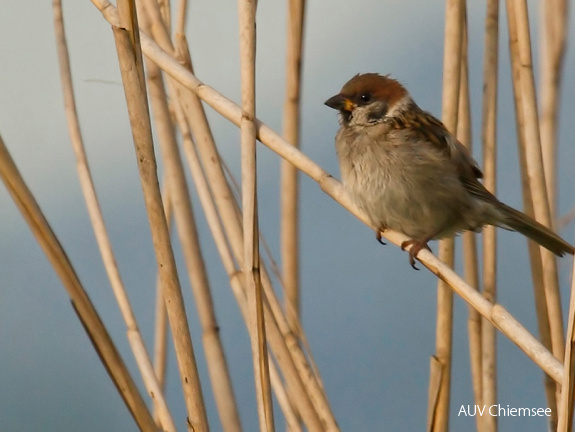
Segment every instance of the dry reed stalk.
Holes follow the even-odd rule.
[[[462,46],[461,75],[461,85],[459,96],[457,131],[457,139],[472,152],[471,121],[471,112],[469,88],[468,45],[468,36],[467,21],[465,19]],[[469,306],[468,329],[471,373],[475,403],[480,406],[482,405],[481,340],[481,317],[475,309]],[[463,233],[463,253],[465,281],[476,290],[479,285],[478,264],[476,234],[471,231]],[[476,417],[478,431],[481,431],[481,416]]]
[[[174,214],[182,250],[197,308],[202,331],[202,340],[210,379],[223,431],[238,432],[242,430],[233,392],[231,380],[222,344],[220,338],[206,270],[200,247],[193,209],[171,119],[166,95],[160,70],[153,62],[148,62],[147,67],[150,99],[154,112],[156,127],[165,165],[166,177],[170,197],[172,197]]]
[[[159,274],[156,274],[156,301],[155,312],[154,335],[154,371],[163,390],[165,387],[167,368],[168,329],[167,316]],[[172,228],[172,219],[173,209],[170,189],[166,187],[167,183],[165,177],[163,180],[164,189],[162,193],[164,209],[169,232]]]
[[[127,328],[128,339],[145,384],[148,393],[154,402],[154,408],[160,423],[166,431],[176,431],[174,422],[164,397],[161,386],[156,377],[152,363],[147,351],[121,278],[111,245],[98,200],[85,151],[76,109],[72,79],[61,4],[61,0],[54,0],[53,5],[55,29],[64,102],[70,138],[77,162],[78,176],[95,236],[106,272]]]
[[[490,0],[487,5],[485,29],[485,40],[483,78],[482,127],[483,163],[484,185],[491,193],[496,194],[497,149],[496,144],[497,116],[498,60],[499,0]],[[482,379],[481,390],[482,404],[490,406],[497,403],[497,375],[496,332],[494,326],[485,319],[481,322],[482,362]],[[493,304],[496,300],[497,264],[497,234],[495,226],[486,226],[483,230],[483,296]],[[495,432],[497,428],[497,416],[478,416],[482,432]]]
[[[324,430],[329,431],[340,431],[336,422],[316,367],[310,353],[307,357],[301,346],[300,342],[306,340],[305,335],[301,332],[303,338],[299,339],[293,334],[276,295],[275,294],[269,275],[264,267],[262,267],[262,280],[268,306],[271,311],[272,321],[275,329],[279,332],[278,337],[279,348],[283,351],[285,343],[285,347],[309,396],[313,406],[322,421]],[[292,400],[298,397],[296,393],[292,392],[291,383],[288,387]],[[301,330],[301,325],[298,321],[297,325]]]
[[[323,389],[323,384],[320,377],[318,368],[313,356],[309,342],[303,329],[302,324],[298,316],[298,320],[292,322],[292,324],[296,325],[296,332],[291,334],[293,336],[297,335],[297,342],[301,344],[304,351],[313,375],[314,374],[319,386]],[[269,265],[273,274],[275,275],[277,279],[281,281],[282,277],[281,273],[262,234],[260,232],[260,240],[265,251],[267,260],[269,261]],[[286,316],[286,322],[288,326],[290,325]],[[233,182],[233,175],[229,174]]]
[[[439,431],[447,431],[449,427],[449,415],[452,347],[453,307],[453,292],[444,281],[438,280],[437,294],[436,352],[433,361],[439,364],[429,370],[431,375],[441,369],[441,377],[440,381],[430,375],[430,386],[433,382],[440,382],[440,388],[432,393],[437,395],[437,399],[430,399],[428,411],[428,430]],[[460,81],[462,51],[462,40],[464,31],[465,9],[465,0],[446,0],[444,50],[442,112],[442,120],[449,131],[456,134],[459,103]],[[454,260],[454,239],[450,238],[439,241],[439,258],[449,266],[453,268]]]
[[[240,66],[242,102],[242,116],[240,125],[241,141],[242,202],[243,218],[244,248],[243,272],[245,277],[249,317],[249,331],[251,339],[256,395],[261,432],[271,432],[275,430],[271,395],[266,335],[260,267],[257,191],[256,131],[254,122],[255,116],[255,71],[256,49],[256,0],[238,0],[239,14]]]
[[[510,39],[516,39],[517,49],[512,51],[512,63],[520,64],[519,85],[523,116],[519,119],[521,127],[524,131],[523,135],[525,147],[526,164],[536,219],[544,225],[550,227],[551,221],[542,159],[535,89],[531,59],[531,52],[527,6],[525,0],[507,0]],[[557,265],[555,255],[550,251],[541,246],[541,256],[545,294],[550,324],[552,348],[553,353],[559,360],[564,358],[564,339],[562,313],[558,282]]]
[[[243,235],[241,225],[239,221],[239,210],[233,193],[228,183],[201,103],[197,96],[191,90],[180,86],[182,91],[180,97],[192,130],[196,138],[201,159],[207,174],[217,206],[236,260],[243,261]],[[291,360],[286,359],[286,368],[295,365],[298,374],[311,398],[315,409],[328,430],[339,430],[319,378],[314,373],[296,338],[292,334],[280,304],[276,296],[265,267],[262,262],[260,271],[265,294],[273,314],[273,326],[279,326],[280,335],[273,334],[278,345],[274,350],[287,347]],[[185,38],[182,34],[176,41],[178,54],[191,71],[191,59],[185,43]],[[237,124],[239,127],[240,119]]]
[[[572,273],[571,292],[568,318],[566,351],[564,363],[565,372],[561,386],[562,389],[559,402],[559,414],[557,432],[571,432],[573,429],[573,424],[575,392],[575,350],[573,349],[575,346],[575,264],[574,262]]]
[[[162,21],[165,25],[169,33],[172,27],[171,16],[172,10],[170,0],[156,0],[159,9],[161,13]],[[180,5],[184,4],[184,6],[188,3],[184,0],[185,1],[180,1]],[[185,13],[184,14],[185,19]]]
[[[528,245],[536,311],[540,341],[547,349],[551,351],[551,339],[548,314],[543,284],[543,275],[540,248],[535,242],[529,240]],[[523,116],[523,105],[521,101],[521,93],[519,88],[520,74],[520,66],[517,61],[512,67],[514,96],[516,119],[516,125],[520,172],[521,173],[522,191],[525,213],[534,218],[533,204],[526,164],[523,130],[520,126],[520,120]],[[556,385],[548,374],[544,374],[544,385],[548,405],[551,410],[550,422],[551,430],[555,430],[557,425],[556,394]],[[516,57],[517,43],[516,38],[510,37],[510,46],[511,55]],[[515,23],[512,16],[509,20],[510,28],[510,35],[515,34],[514,27]]]
[[[298,325],[300,314],[299,274],[299,193],[298,170],[286,161],[281,160],[281,256],[283,271],[283,284],[285,296],[285,311],[293,334],[299,335]],[[301,73],[305,0],[288,0],[288,23],[286,72],[286,98],[284,104],[283,127],[283,134],[286,140],[299,148]]]
[[[147,65],[150,99],[154,111],[159,140],[165,164],[167,191],[173,202],[176,223],[189,278],[196,303],[202,331],[202,340],[211,384],[223,430],[227,432],[238,432],[242,429],[233,391],[232,383],[218,329],[218,325],[211,296],[208,278],[200,248],[193,210],[169,108],[165,89],[160,69],[152,62],[148,61]],[[144,9],[142,16],[142,27],[146,29],[150,27],[148,13],[149,9]],[[155,16],[158,20],[161,16],[158,9]],[[164,26],[164,22],[154,24]]]
[[[192,141],[189,129],[181,109],[177,106],[176,113],[183,139],[184,149],[196,188],[206,216],[210,230],[226,271],[230,280],[231,287],[247,326],[249,318],[246,300],[245,278],[241,277],[242,273],[237,270],[233,255],[232,246],[228,242],[222,224],[230,224],[230,220],[222,221],[218,213],[217,204],[209,190],[207,174],[205,178],[199,158]],[[287,382],[293,391],[295,405],[309,431],[324,431],[325,429],[316,412],[305,389],[303,381],[297,370],[276,323],[271,316],[268,308],[265,304],[265,317],[270,320],[267,324],[268,335],[270,347],[275,354],[278,363]],[[272,381],[272,386],[280,385],[279,381]],[[274,388],[277,394],[283,390]],[[286,414],[287,419],[290,414]]]
[[[540,126],[542,153],[547,189],[552,224],[556,226],[557,194],[556,167],[557,162],[556,153],[556,146],[561,77],[566,41],[566,31],[568,15],[566,0],[549,0],[540,3],[543,9],[541,34],[542,38],[541,51],[542,55],[541,68],[541,103]]]
[[[481,333],[482,317],[473,307],[469,306],[468,315],[468,333],[469,343],[470,369],[475,403],[479,406],[483,405],[482,398],[482,354],[481,349],[482,345],[481,338]],[[477,240],[476,234],[472,232],[463,233],[464,267],[465,280],[469,286],[476,290],[479,285],[478,275]],[[478,431],[482,432],[481,425],[481,417],[476,417]]]
[[[43,214],[31,192],[24,182],[0,135],[0,175],[6,187],[54,269],[61,280],[71,300],[72,305],[107,371],[141,431],[156,431],[156,425],[127,368],[83,287],[65,252]]]
[[[184,34],[185,30],[187,14],[187,10],[188,2],[187,0],[180,0],[178,9],[177,13],[176,26],[176,31],[175,29],[176,34]]]
[[[167,367],[167,339],[168,335],[167,316],[159,276],[157,276],[156,285],[156,302],[155,313],[154,336],[154,370],[161,388],[164,390],[165,386]]]
[[[441,278],[438,282],[437,301],[436,346],[436,353],[431,358],[429,394],[434,396],[429,401],[427,422],[429,431],[447,431],[449,422],[450,386],[451,378],[452,337],[453,315],[453,292]],[[454,239],[442,239],[439,243],[439,259],[450,267],[454,265]],[[431,389],[432,385],[439,385],[438,389]]]
[[[180,98],[198,145],[198,150],[208,178],[217,207],[236,260],[241,261],[243,256],[243,234],[239,219],[238,207],[225,175],[201,102],[192,91],[181,86]],[[320,415],[327,430],[338,430],[337,426],[319,379],[314,375],[309,373],[311,369],[296,339],[290,336],[289,326],[283,324],[281,333],[276,333],[279,329],[274,318],[272,331],[269,342],[273,351],[288,349],[289,358],[286,358],[286,352],[281,350],[282,370],[288,382],[294,380],[299,386],[302,382],[314,403],[313,410],[306,404],[307,398],[298,397],[300,411],[307,412],[306,425],[316,425],[316,416]],[[286,323],[281,307],[272,288],[263,264],[261,270],[262,281],[266,296],[273,306],[273,313],[280,319],[280,323]],[[181,37],[178,51],[190,69],[191,60],[185,50],[185,39]],[[291,343],[287,349],[285,338],[296,343]],[[292,370],[295,366],[297,371]]]
[[[295,407],[291,400],[286,388],[283,384],[280,373],[272,360],[272,359],[270,354],[269,364],[270,374],[270,378],[276,399],[285,417],[286,425],[286,430],[292,432],[303,432],[301,425],[301,418],[297,413]]]
[[[264,284],[266,304],[264,314],[268,331],[269,344],[281,369],[287,384],[290,390],[290,394],[309,430],[328,431],[335,432],[339,430],[323,389],[315,376],[301,349],[297,339],[290,333],[284,333],[279,322],[286,325],[285,316],[280,316],[278,321],[274,315],[273,309],[269,304],[270,297],[267,293],[271,287],[268,280]],[[277,298],[272,300],[279,305]]]
[[[542,38],[541,85],[541,96],[540,127],[542,154],[549,204],[551,223],[556,229],[560,229],[560,225],[557,219],[557,191],[556,168],[557,163],[556,152],[557,143],[559,103],[563,61],[566,42],[566,33],[568,14],[566,0],[549,0],[542,3],[540,7],[544,8],[541,34]],[[558,421],[555,396],[551,391],[551,384],[546,376],[545,381],[546,390],[552,413],[550,424],[554,431]],[[571,400],[568,406],[570,411],[574,408]],[[572,420],[570,416],[569,428],[572,428]],[[561,395],[561,404],[563,401],[563,395]],[[566,372],[565,379],[569,376]],[[568,351],[571,345],[567,345]],[[566,352],[566,363],[568,357]]]
[[[159,274],[156,274],[155,290],[156,290],[154,330],[153,359],[153,366],[155,376],[163,393],[165,389],[167,370],[167,344],[168,330],[167,315],[164,302]],[[172,208],[170,191],[165,185],[162,194],[165,215],[169,231],[171,231],[172,213]],[[158,410],[154,407],[153,416],[159,428],[160,422]],[[167,183],[164,178],[163,185]]]
[[[516,344],[537,364],[557,381],[561,379],[563,371],[563,365],[551,354],[518,322],[501,306],[491,304],[427,250],[422,250],[417,257],[427,268],[450,285],[467,303],[471,305],[483,315],[488,317],[504,334]],[[269,148],[283,158],[287,159],[299,169],[320,184],[321,189],[362,221],[369,225],[366,215],[349,199],[342,184],[326,172],[300,151],[289,144],[279,135],[259,120],[256,120],[258,139]],[[142,51],[165,72],[208,104],[218,113],[238,126],[241,118],[241,108],[209,86],[202,83],[188,70],[161,48],[145,34],[141,34]],[[407,240],[406,236],[398,232],[386,231],[386,238],[391,242],[398,245]],[[102,4],[98,1],[97,5],[102,6],[103,16],[114,22],[114,13],[109,3]]]
[[[162,11],[156,0],[137,0],[138,9],[138,13],[142,15],[141,20],[145,25],[141,26],[143,30],[149,32],[160,46],[165,50],[175,56],[175,51],[170,34],[168,24],[163,17]]]
[[[195,358],[173,252],[159,188],[147,99],[135,6],[133,1],[125,0],[118,3],[119,26],[114,25],[113,29],[124,87],[142,186],[162,287],[176,352],[187,409],[189,425],[196,431],[208,431],[208,425],[199,377],[195,363]]]

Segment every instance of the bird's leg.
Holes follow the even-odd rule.
[[[415,258],[419,251],[423,249],[431,250],[427,244],[431,238],[425,238],[420,241],[412,240],[408,240],[401,243],[401,249],[404,250],[411,245],[409,252],[409,260],[410,264],[415,270],[419,270],[415,265]]]
[[[386,243],[382,241],[382,232],[384,232],[386,228],[385,227],[381,227],[375,231],[376,239],[380,244],[385,245],[386,245]]]

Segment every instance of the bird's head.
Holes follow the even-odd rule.
[[[357,74],[344,85],[339,94],[332,97],[325,102],[326,105],[339,111],[341,115],[340,120],[343,126],[367,126],[379,123],[390,117],[397,115],[412,102],[408,92],[398,81],[387,76],[383,76],[376,73]]]

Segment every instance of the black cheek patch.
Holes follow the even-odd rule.
[[[389,104],[380,102],[376,105],[373,106],[368,115],[368,119],[372,121],[376,121],[380,120],[387,114],[388,110],[388,105]]]
[[[352,117],[352,113],[350,111],[344,110],[340,110],[341,116],[345,124],[348,124],[350,121]]]

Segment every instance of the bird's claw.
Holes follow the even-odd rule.
[[[385,245],[387,244],[382,240],[382,235],[381,233],[386,229],[379,229],[377,230],[376,231],[376,239],[380,244]]]
[[[427,241],[420,241],[420,242],[413,240],[409,240],[402,242],[400,247],[404,252],[408,246],[411,246],[408,253],[409,255],[409,262],[412,268],[416,270],[420,270],[415,266],[415,258],[421,249],[426,249],[432,251],[427,244]]]

